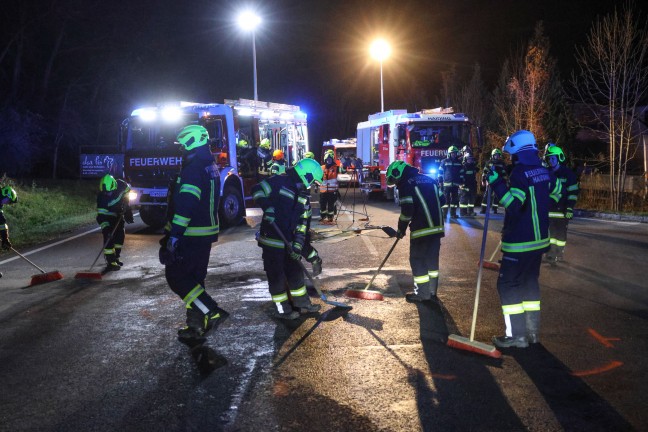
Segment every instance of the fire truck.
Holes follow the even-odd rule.
[[[388,188],[386,184],[386,169],[392,161],[401,160],[417,168],[422,173],[437,179],[439,163],[446,158],[448,148],[453,145],[460,149],[464,146],[472,147],[476,140],[474,129],[466,115],[452,112],[452,108],[435,108],[409,114],[406,110],[392,110],[370,115],[366,121],[357,124],[357,141],[358,155],[365,163],[365,168],[368,172],[361,187],[364,192],[383,192],[386,198],[398,200],[396,188]]]
[[[167,196],[170,181],[179,172],[182,162],[181,147],[175,142],[177,134],[185,125],[200,124],[208,130],[210,138],[210,149],[219,168],[221,177],[220,224],[224,227],[238,224],[245,215],[245,203],[251,203],[251,187],[269,175],[266,164],[275,149],[284,151],[287,166],[302,158],[308,150],[307,116],[298,106],[241,99],[226,100],[223,104],[215,103],[175,102],[135,109],[121,124],[119,146],[124,155],[124,176],[131,185],[130,201],[132,208],[139,208],[141,218],[147,225],[158,228],[166,223]],[[269,151],[258,148],[261,142],[270,144]]]

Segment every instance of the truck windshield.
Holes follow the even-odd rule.
[[[465,123],[455,124],[414,124],[408,125],[409,136],[411,145],[416,148],[439,147],[447,148],[452,145],[461,148],[466,145],[470,146],[470,125]]]
[[[167,124],[146,123],[138,121],[129,122],[128,135],[126,139],[126,149],[131,150],[158,149],[163,149],[175,146],[175,142],[177,134],[180,128]]]

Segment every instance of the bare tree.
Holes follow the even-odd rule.
[[[623,206],[623,194],[628,163],[637,151],[638,137],[637,126],[640,114],[639,105],[648,93],[648,28],[645,18],[635,11],[632,4],[628,4],[621,13],[617,11],[597,20],[590,31],[585,46],[577,48],[576,57],[578,68],[572,78],[572,83],[580,100],[589,108],[594,118],[605,129],[609,142],[608,160],[610,171],[609,187],[611,208],[616,211],[621,210]]]

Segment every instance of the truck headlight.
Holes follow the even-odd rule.
[[[131,191],[128,193],[128,197],[129,201],[133,201],[137,199],[138,195],[137,192],[133,191]]]

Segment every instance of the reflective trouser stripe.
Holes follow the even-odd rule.
[[[539,311],[540,309],[540,301],[523,301],[522,305],[525,311]]]
[[[273,302],[278,303],[280,303],[288,300],[288,296],[285,292],[280,294],[274,295],[272,295],[272,298]]]
[[[437,279],[439,276],[439,271],[429,271],[428,274],[429,278],[432,279]]]
[[[562,247],[566,246],[566,241],[553,238],[550,238],[550,244],[556,245],[557,246]]]
[[[290,290],[290,292],[291,296],[295,297],[299,297],[303,296],[307,294],[307,290],[305,285],[295,290]]]
[[[421,276],[414,276],[414,282],[417,284],[426,283],[430,281],[430,278],[428,274]]]
[[[525,312],[525,310],[522,303],[518,303],[520,304],[506,305],[502,305],[502,308],[504,315],[510,315],[521,314]]]
[[[188,306],[192,304],[200,294],[202,294],[205,290],[203,286],[199,284],[197,284],[183,299],[183,300]]]

